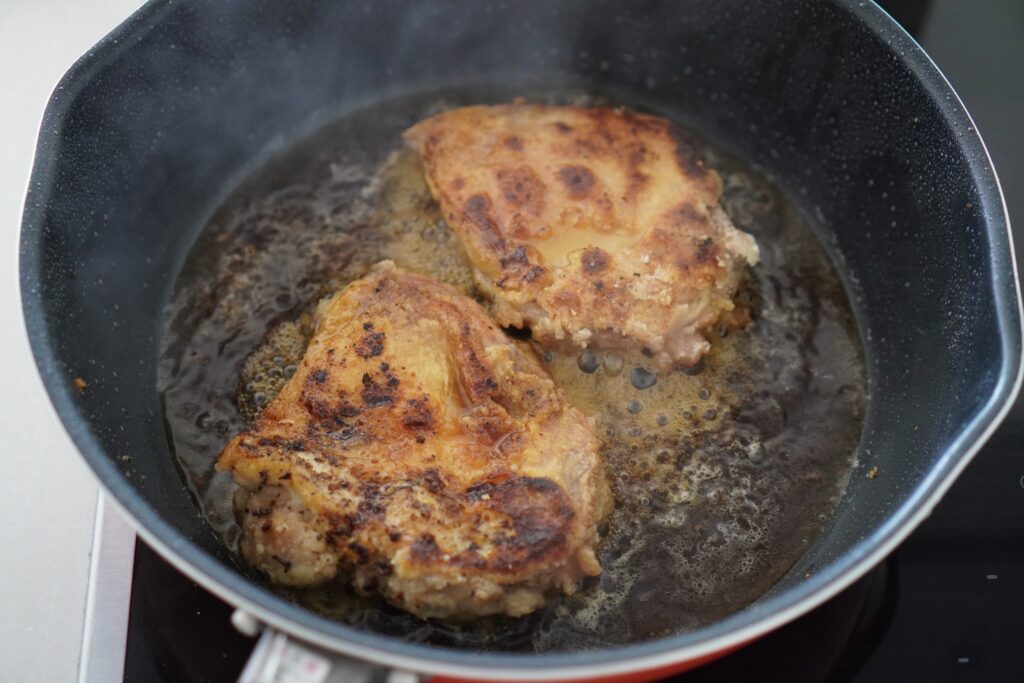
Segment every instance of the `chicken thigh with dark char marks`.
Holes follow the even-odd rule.
[[[695,364],[710,347],[704,333],[719,321],[743,324],[742,311],[734,312],[733,299],[746,266],[758,262],[758,247],[751,236],[735,228],[719,204],[723,186],[717,173],[706,167],[682,134],[665,119],[610,109],[515,104],[458,108],[427,119],[406,131],[405,138],[422,156],[427,181],[450,227],[461,237],[481,289],[491,297],[499,324],[530,328],[534,339],[548,348],[644,348],[663,367]]]
[[[315,333],[296,373],[254,423],[225,446],[216,468],[231,472],[240,488],[235,501],[243,532],[241,547],[245,559],[279,584],[310,587],[330,581],[350,581],[360,593],[378,593],[393,604],[422,617],[470,617],[489,614],[523,615],[540,607],[550,591],[574,592],[581,578],[601,571],[594,552],[597,525],[611,506],[593,427],[554,385],[527,344],[510,339],[475,302],[430,278],[400,270],[387,262],[318,306]]]

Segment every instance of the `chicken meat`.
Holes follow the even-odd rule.
[[[277,583],[303,588],[343,580],[365,594],[378,593],[391,603],[421,617],[466,618],[491,614],[523,615],[540,607],[550,592],[573,593],[581,578],[600,573],[594,549],[598,526],[611,504],[593,427],[553,383],[528,345],[509,338],[477,303],[427,276],[405,272],[386,262],[319,305],[313,338],[295,374],[249,428],[236,436],[222,451],[216,469],[231,472],[238,487],[235,503],[242,530],[241,550],[246,560]]]
[[[709,348],[705,332],[724,316],[735,318],[733,300],[746,266],[756,264],[760,255],[753,237],[735,228],[719,204],[723,186],[719,175],[705,166],[685,137],[663,118],[601,108],[512,104],[458,108],[425,120],[405,132],[406,140],[420,153],[429,185],[449,225],[462,239],[480,287],[493,299],[493,311],[500,325],[531,328],[533,338],[546,347],[642,348],[663,367],[695,364]]]

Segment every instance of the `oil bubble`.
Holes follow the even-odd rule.
[[[630,372],[630,381],[633,386],[640,390],[648,389],[657,383],[657,376],[649,370],[641,366],[636,366]]]
[[[594,373],[600,365],[600,362],[596,354],[591,349],[586,349],[580,353],[577,360],[577,364],[580,370],[585,373],[590,374]]]
[[[603,364],[605,371],[609,376],[618,376],[622,371],[624,364],[624,360],[622,356],[616,353],[608,353],[604,355]]]

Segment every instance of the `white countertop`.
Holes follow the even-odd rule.
[[[53,86],[77,58],[139,6],[138,0],[1,0],[0,5],[0,62],[3,66],[0,114],[0,317],[0,426],[3,475],[0,479],[0,547],[0,681],[73,681],[77,678],[96,505],[97,488],[50,405],[32,360],[22,320],[18,283],[17,246],[21,212],[41,116]]]

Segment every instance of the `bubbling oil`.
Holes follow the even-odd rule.
[[[799,211],[762,174],[703,141],[702,157],[724,177],[723,205],[737,227],[754,234],[763,255],[737,297],[751,310],[752,321],[744,330],[716,329],[711,351],[697,368],[657,373],[642,349],[632,352],[539,353],[554,379],[597,426],[616,506],[603,528],[599,557],[604,571],[571,597],[553,598],[543,610],[522,619],[491,618],[467,624],[424,621],[336,584],[307,592],[276,589],[313,609],[359,627],[441,645],[511,651],[566,651],[631,643],[699,627],[746,607],[779,580],[816,538],[848,479],[861,429],[865,398],[864,368],[854,324],[842,285]],[[372,264],[384,258],[452,284],[470,296],[479,296],[459,241],[444,222],[428,190],[416,155],[400,147],[401,130],[436,111],[470,101],[407,97],[348,117],[319,132],[261,168],[229,198],[205,228],[182,273],[168,312],[160,381],[170,436],[179,464],[206,518],[225,543],[236,550],[239,530],[231,512],[231,478],[212,473],[220,448],[275,396],[294,371],[312,332],[311,311],[319,299],[365,273]],[[534,101],[566,102],[564,92],[532,97]],[[575,103],[607,105],[576,96]]]

